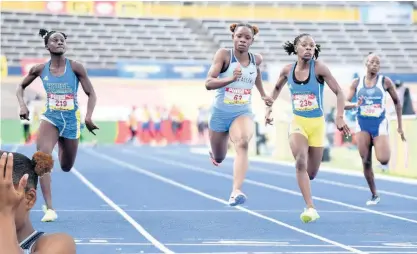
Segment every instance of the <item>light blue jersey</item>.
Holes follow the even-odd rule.
[[[252,89],[255,84],[255,81],[257,77],[257,69],[255,55],[249,52],[250,61],[247,67],[240,65],[242,74],[240,78],[236,81],[224,87],[218,89],[217,88],[213,106],[220,110],[230,112],[251,111],[252,93]],[[219,78],[229,77],[233,77],[233,73],[236,68],[239,64],[238,60],[234,55],[231,49],[230,58],[230,62],[228,67],[226,71],[220,74]]]
[[[247,116],[253,118],[252,107],[251,108],[252,100],[252,90],[257,77],[257,69],[255,55],[251,53],[248,53],[250,59],[249,64],[247,67],[240,65],[242,74],[238,80],[224,87],[217,89],[213,104],[209,121],[209,127],[212,131],[219,132],[227,132],[235,119],[242,116]],[[234,55],[232,49],[230,52],[230,61],[227,70],[219,75],[219,78],[232,77],[234,71],[239,64],[238,60]]]
[[[294,63],[289,74],[288,79],[288,84],[291,96],[292,104],[293,114],[296,115],[307,118],[314,118],[323,116],[323,96],[324,84],[317,80],[315,73],[315,60],[311,59],[309,62],[310,67],[309,70],[309,75],[306,81],[300,81],[296,80],[295,73],[295,68],[297,63]]]
[[[66,59],[66,62],[64,74],[60,76],[54,76],[50,71],[50,60],[46,63],[40,77],[47,95],[47,99],[42,119],[47,121],[56,126],[59,130],[60,136],[71,139],[75,139],[79,137],[80,133],[80,123],[81,119],[79,109],[77,96],[79,84],[78,78],[72,69],[71,64],[69,59]]]

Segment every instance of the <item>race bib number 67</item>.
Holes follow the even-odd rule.
[[[74,108],[74,95],[72,94],[53,94],[49,93],[48,96],[48,105],[51,110],[73,110]]]
[[[224,102],[225,104],[236,105],[240,105],[249,103],[250,98],[251,94],[251,89],[233,88],[225,88]]]

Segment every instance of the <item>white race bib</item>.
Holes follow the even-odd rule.
[[[248,104],[250,100],[251,94],[251,89],[235,88],[225,88],[224,103],[226,104],[237,105]]]
[[[382,114],[383,110],[380,104],[371,104],[373,105],[368,105],[360,106],[360,114],[361,116],[374,117],[378,117]]]
[[[74,108],[74,95],[72,94],[55,94],[49,93],[47,94],[48,98],[48,105],[51,110],[73,110]]]
[[[293,99],[294,109],[297,111],[310,111],[319,108],[317,97],[313,94],[295,94],[293,95]]]

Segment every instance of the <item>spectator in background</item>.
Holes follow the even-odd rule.
[[[152,129],[153,129],[150,133],[152,138],[151,143],[151,145],[156,145],[161,142],[158,141],[162,139],[163,139],[164,136],[162,132],[162,126],[161,128],[162,118],[161,114],[162,115],[161,109],[158,105],[150,110],[150,115],[153,127]]]
[[[173,106],[171,109],[170,116],[172,124],[172,131],[177,140],[178,139],[179,139],[178,135],[180,130],[181,130],[183,118],[184,118],[182,113],[179,108],[175,105],[173,105]]]
[[[140,116],[141,116],[140,119],[142,129],[141,132],[141,140],[142,142],[146,141],[147,137],[152,137],[151,128],[150,129],[151,118],[151,114],[148,105],[144,104],[146,105],[143,105],[142,110]]]
[[[396,90],[400,103],[402,106],[402,115],[414,115],[415,113],[413,106],[412,100],[409,88],[405,86],[403,82],[401,80],[397,80],[393,83],[395,83]],[[394,112],[396,111],[394,110],[393,110]]]
[[[31,125],[33,122],[35,114],[35,107],[34,107],[31,99],[28,99],[26,103],[29,113],[29,120],[25,119],[21,119],[21,122],[23,126],[23,132],[24,140],[25,144],[29,144],[31,139]],[[19,109],[20,111],[20,108]]]
[[[206,143],[206,139],[208,132],[208,127],[209,111],[206,107],[202,106],[201,105],[198,109],[197,123],[198,135],[198,144],[204,144]]]
[[[131,134],[131,136],[128,142],[130,143],[134,143],[137,133],[138,121],[136,117],[136,106],[132,106],[132,107],[131,111],[129,115],[128,124]]]

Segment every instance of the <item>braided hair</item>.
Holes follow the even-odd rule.
[[[293,42],[287,41],[283,46],[284,50],[290,55],[292,54],[297,55],[296,48],[296,46],[300,39],[305,36],[311,36],[311,35],[307,33],[303,33],[295,37],[295,38]],[[313,57],[316,59],[319,57],[319,52],[321,51],[320,44],[316,44],[314,55]]]
[[[51,35],[53,35],[55,33],[59,33],[63,36],[65,40],[67,39],[67,35],[65,33],[56,31],[49,31],[45,29],[41,29],[39,30],[39,34],[44,40],[44,42],[45,46],[46,46]]]

